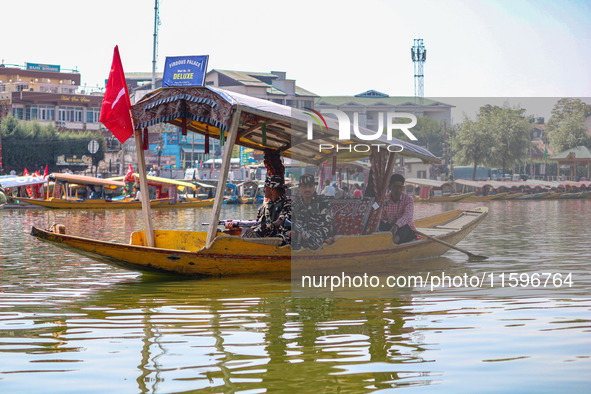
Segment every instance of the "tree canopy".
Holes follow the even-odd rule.
[[[18,173],[26,167],[32,172],[44,168],[47,164],[51,170],[56,170],[56,156],[63,155],[90,155],[88,151],[88,143],[95,138],[99,143],[99,151],[93,155],[95,160],[102,160],[104,156],[104,138],[100,133],[87,131],[82,133],[60,131],[52,125],[42,125],[35,121],[20,121],[11,116],[2,119],[0,127],[2,146],[3,169],[7,171],[14,170]]]
[[[578,146],[591,146],[591,137],[587,132],[587,128],[585,120],[586,115],[591,114],[591,105],[584,103],[580,99],[568,98],[563,98],[556,103],[552,111],[552,115],[548,123],[547,134],[549,141],[555,152],[560,152]]]

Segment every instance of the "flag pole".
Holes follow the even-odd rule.
[[[148,247],[155,247],[153,226],[152,224],[151,211],[147,178],[146,169],[141,130],[134,130],[134,136],[136,144],[136,148],[138,164],[138,171],[141,191],[140,195],[142,206],[142,211],[144,220],[145,228],[146,242]],[[133,116],[132,118],[132,125],[133,123]]]

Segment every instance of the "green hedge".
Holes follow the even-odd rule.
[[[94,139],[99,142],[99,151],[93,155],[95,165],[104,158],[105,139],[100,132],[80,132],[60,131],[52,125],[42,125],[35,121],[20,121],[10,116],[3,119],[0,125],[2,149],[2,173],[8,173],[14,169],[20,176],[25,166],[31,174],[36,170],[42,172],[48,164],[50,173],[68,168],[79,171],[87,168],[83,166],[56,166],[57,156],[66,154],[77,155],[89,155],[88,148],[89,142]]]

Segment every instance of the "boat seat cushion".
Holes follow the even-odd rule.
[[[331,200],[331,210],[332,214],[334,235],[360,235],[366,225],[374,198],[345,198],[343,199],[335,199]]]

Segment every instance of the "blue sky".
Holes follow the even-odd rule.
[[[425,97],[563,97],[591,97],[591,1],[464,0],[366,1],[223,1],[161,0],[157,70],[162,71],[166,56],[210,54],[209,69],[217,68],[251,71],[284,71],[301,86],[321,95],[353,95],[372,88],[396,96],[414,95],[413,65],[409,56],[414,38],[422,38],[427,49],[427,61],[425,65]],[[105,0],[98,2],[59,0],[52,1],[30,0],[25,3],[12,1],[2,6],[4,38],[0,47],[0,57],[7,64],[41,63],[61,65],[63,69],[77,68],[82,75],[82,83],[92,86],[102,85],[109,72],[114,45],[119,45],[125,71],[151,72],[154,17],[154,0]]]

